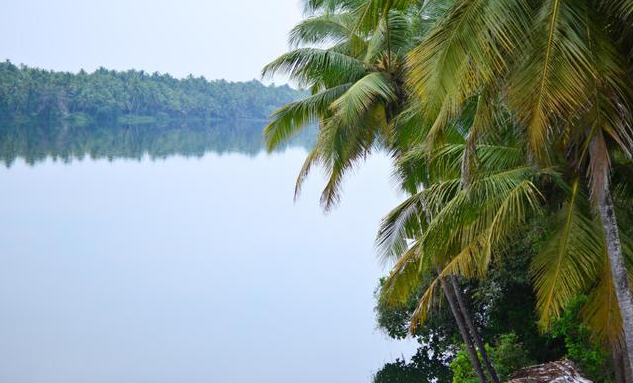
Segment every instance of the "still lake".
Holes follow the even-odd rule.
[[[0,304],[0,381],[15,383],[167,383],[184,382],[367,383],[382,365],[414,350],[413,343],[391,341],[376,328],[373,293],[380,277],[386,273],[377,260],[373,240],[381,217],[401,199],[390,182],[390,159],[377,154],[347,180],[341,205],[326,216],[318,205],[323,178],[317,171],[310,177],[298,202],[293,202],[294,180],[306,154],[311,137],[301,137],[286,148],[270,155],[262,150],[260,122],[209,126],[132,126],[112,128],[59,127],[6,124],[0,127]]]

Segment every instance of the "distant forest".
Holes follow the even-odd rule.
[[[168,74],[152,73],[134,70],[118,71],[101,68],[91,73],[82,70],[78,73],[58,72],[15,65],[9,61],[0,62],[0,116],[15,118],[21,116],[42,119],[65,119],[98,122],[112,122],[123,119],[141,120],[145,118],[157,119],[188,118],[226,120],[249,119],[266,119],[274,109],[298,98],[301,93],[287,86],[267,86],[255,80],[247,82],[230,82],[223,80],[210,81],[202,77],[175,78]]]

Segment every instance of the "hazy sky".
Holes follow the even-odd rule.
[[[262,66],[286,50],[288,30],[300,19],[301,11],[300,0],[117,0],[102,1],[81,0],[0,0],[2,11],[0,15],[0,59],[48,69],[76,71],[82,68],[91,71],[101,66],[111,69],[143,69],[150,72],[167,72],[182,78],[188,74],[203,75],[209,79],[247,80],[258,78]]]

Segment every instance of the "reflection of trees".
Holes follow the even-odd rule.
[[[178,121],[167,124],[70,126],[66,124],[52,124],[45,122],[12,122],[0,121],[0,161],[9,167],[17,158],[23,158],[27,164],[33,165],[49,157],[66,162],[87,157],[95,159],[106,158],[110,160],[118,158],[142,159],[145,155],[152,159],[158,159],[176,155],[200,157],[209,152],[222,153],[236,152],[254,155],[263,150],[262,133],[265,121],[244,121],[206,122]],[[300,146],[308,148],[313,144],[314,131],[309,131],[297,137],[289,146]]]

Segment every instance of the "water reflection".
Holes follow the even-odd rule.
[[[34,121],[0,121],[0,161],[9,168],[17,158],[22,158],[28,165],[34,165],[50,158],[64,162],[70,162],[74,159],[107,159],[112,160],[118,158],[141,159],[146,156],[152,159],[162,159],[175,155],[187,157],[201,157],[210,152],[219,154],[237,152],[253,156],[263,150],[262,130],[265,121],[223,121],[213,122],[191,121],[174,121],[167,123],[128,125],[122,124],[73,126],[69,124]],[[308,129],[296,137],[288,146],[310,147],[314,140],[314,129]]]
[[[375,155],[346,182],[343,203],[330,215],[323,215],[318,202],[324,182],[317,173],[306,181],[301,199],[293,204],[293,181],[306,155],[305,148],[292,148],[268,155],[261,152],[261,122],[220,125],[85,127],[3,125],[0,131],[0,159],[10,168],[0,168],[0,249],[0,382],[23,383],[175,383],[325,382],[370,383],[372,374],[395,357],[414,349],[414,345],[391,342],[375,330],[373,291],[384,272],[376,261],[373,240],[381,217],[401,199],[388,182],[391,166],[389,156]],[[135,161],[146,158],[170,158],[163,161]],[[305,137],[294,144],[306,146],[309,140]],[[108,161],[119,157],[133,160]]]

